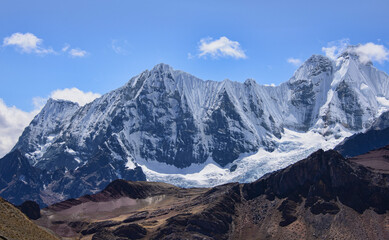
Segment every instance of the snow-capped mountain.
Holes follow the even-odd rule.
[[[164,181],[184,186],[209,186],[231,181],[252,181],[266,173],[295,162],[320,148],[329,149],[351,134],[366,130],[382,112],[389,109],[389,76],[376,69],[371,63],[363,64],[355,53],[347,50],[335,60],[314,54],[298,69],[290,80],[276,87],[259,85],[252,78],[243,83],[226,80],[221,82],[201,80],[187,73],[175,70],[165,64],[160,64],[132,78],[122,87],[106,94],[90,103],[81,107],[74,103],[51,99],[25,130],[13,150],[21,151],[32,166],[51,172],[59,172],[73,180],[75,173],[87,167],[89,176],[95,171],[109,171],[109,178],[121,178],[136,173],[138,177],[141,168],[148,180]],[[83,180],[93,191],[102,187],[96,183],[91,183],[95,178]],[[104,170],[92,170],[91,165],[104,161]]]

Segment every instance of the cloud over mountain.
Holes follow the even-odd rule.
[[[199,52],[199,57],[203,57],[210,56],[214,58],[223,57],[231,57],[237,59],[243,59],[247,58],[246,54],[245,53],[241,47],[239,42],[235,41],[233,41],[224,36],[223,36],[218,39],[214,40],[211,38],[204,38],[200,40],[199,48],[200,54]]]

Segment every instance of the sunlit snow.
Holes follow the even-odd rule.
[[[229,182],[248,182],[255,181],[266,173],[278,170],[298,161],[308,156],[313,152],[319,149],[327,150],[331,149],[345,138],[351,135],[351,132],[343,131],[338,132],[337,139],[333,135],[327,138],[318,133],[311,131],[305,133],[301,133],[285,129],[285,133],[283,134],[281,139],[274,139],[278,143],[278,148],[272,152],[268,152],[261,148],[258,152],[250,154],[242,154],[240,158],[223,168],[211,160],[209,160],[205,163],[200,165],[192,164],[190,167],[182,169],[169,165],[157,162],[142,162],[140,165],[147,177],[147,181],[160,181],[169,183],[183,187],[207,187],[222,184]],[[236,170],[231,172],[230,169],[232,165],[237,165]]]

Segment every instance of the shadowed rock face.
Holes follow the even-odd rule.
[[[344,112],[346,116],[347,123],[347,127],[354,130],[362,129],[363,119],[362,121],[363,112],[362,108],[358,101],[358,98],[354,91],[353,91],[344,81],[340,83],[336,89],[337,94],[340,102],[340,106],[341,108]]]
[[[300,127],[299,125],[299,130],[306,131],[309,129],[313,116],[313,111],[315,100],[315,94],[313,90],[313,83],[306,80],[299,80],[289,84],[290,88],[293,89],[293,93],[291,98],[291,103],[297,110],[305,109],[306,113],[302,123]]]
[[[246,127],[242,124],[242,120],[230,98],[230,97],[225,90],[219,97],[220,104],[206,122],[205,133],[212,137],[213,146],[212,157],[213,160],[223,166],[233,161],[238,158],[240,153],[253,151],[258,147],[245,137],[244,131]],[[234,121],[234,128],[229,127],[230,121]]]
[[[41,216],[40,212],[40,208],[38,204],[36,202],[32,201],[25,201],[19,206],[16,207],[22,212],[29,218],[33,220],[36,220],[40,218]]]
[[[4,157],[0,160],[0,195],[9,201],[16,205],[20,205],[27,200],[34,199],[41,200],[39,195],[40,189],[43,184],[42,179],[45,179],[47,176],[45,172],[39,169],[33,167],[29,164],[28,160],[19,150],[15,150]]]
[[[208,189],[182,189],[165,183],[115,181],[110,184],[100,193],[58,203],[43,210],[43,217],[37,222],[55,231],[61,224],[68,227],[68,233],[74,231],[73,237],[79,236],[83,239],[233,239],[324,239],[328,238],[361,239],[386,239],[389,235],[385,222],[389,217],[389,175],[365,167],[343,157],[337,152],[320,150],[305,159],[282,170],[270,174],[252,183],[246,184],[231,183]],[[107,202],[117,206],[117,199],[133,199],[131,204],[118,206],[109,213],[102,209],[96,214],[88,213],[87,208]],[[75,221],[73,209],[79,209],[84,221]],[[376,155],[383,152],[378,151]],[[82,203],[82,208],[78,207]]]

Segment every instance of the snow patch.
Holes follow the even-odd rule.
[[[188,175],[197,173],[204,172],[208,165],[211,165],[218,168],[222,169],[219,165],[210,158],[208,158],[206,162],[199,164],[192,164],[188,167],[184,168],[180,168],[164,163],[156,161],[147,161],[142,159],[138,160],[137,161],[138,165],[140,165],[140,166],[148,171],[164,174],[179,174]]]
[[[389,100],[384,97],[376,97],[377,101],[382,105],[388,107],[389,107]]]
[[[362,83],[360,87],[361,90],[364,90],[369,88],[368,85],[367,85],[364,83]]]
[[[72,155],[76,155],[76,153],[73,149],[66,147],[65,152],[66,152]]]
[[[126,168],[129,169],[135,169],[136,167],[136,166],[133,161],[130,157],[127,157],[127,161],[125,165]]]

